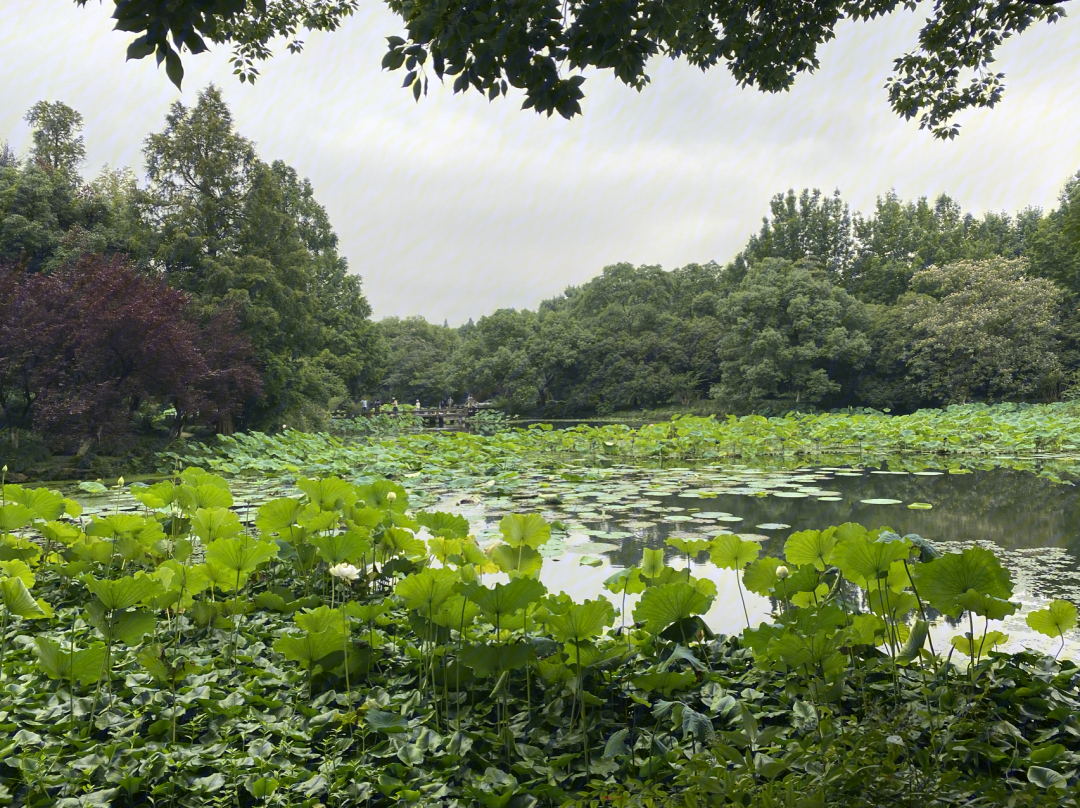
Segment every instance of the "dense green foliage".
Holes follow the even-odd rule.
[[[547,424],[500,432],[489,436],[459,432],[401,435],[392,440],[359,440],[290,430],[272,435],[253,433],[221,438],[215,446],[182,455],[171,451],[163,455],[165,473],[177,463],[196,464],[222,473],[349,475],[359,469],[388,476],[444,474],[450,479],[480,482],[569,457],[590,457],[612,461],[719,460],[734,458],[788,457],[799,464],[845,454],[863,463],[888,459],[890,465],[937,466],[959,469],[969,464],[1036,470],[1053,479],[1080,481],[1080,406],[1072,403],[1051,405],[970,405],[922,411],[906,416],[888,416],[880,413],[729,417],[725,419],[685,416],[635,429],[625,425],[592,426],[584,425],[556,431]]]
[[[301,495],[267,500],[252,515],[220,477],[190,468],[173,480],[128,488],[84,485],[107,496],[92,515],[57,492],[4,485],[0,509],[0,690],[3,694],[0,803],[17,805],[204,804],[569,805],[621,799],[623,804],[720,804],[779,806],[977,804],[1074,805],[1079,755],[1075,663],[1029,653],[995,654],[1005,637],[987,623],[1016,611],[1010,574],[987,549],[941,555],[925,539],[850,524],[793,534],[780,557],[759,557],[759,545],[728,533],[701,542],[668,541],[679,558],[709,557],[705,564],[677,570],[655,549],[604,583],[623,606],[621,616],[606,597],[580,602],[549,590],[540,579],[553,528],[536,514],[505,516],[497,544],[481,550],[459,515],[410,509],[408,491],[387,480],[297,479]],[[774,604],[774,619],[733,637],[716,637],[701,619],[727,577]],[[1030,628],[1058,640],[1077,625],[1074,605],[1057,600],[1026,617]],[[138,500],[140,509],[120,508],[121,496]],[[936,617],[962,618],[955,627]]]
[[[609,70],[622,82],[639,90],[650,82],[645,65],[657,55],[683,59],[704,71],[724,63],[738,83],[771,93],[789,89],[798,75],[818,68],[818,49],[834,38],[837,27],[847,20],[866,22],[915,5],[887,0],[832,0],[821,2],[718,3],[704,6],[691,0],[670,0],[661,4],[642,2],[556,2],[460,4],[417,0],[386,0],[407,28],[407,38],[391,35],[383,67],[408,70],[404,83],[417,99],[428,90],[428,66],[440,81],[452,76],[455,93],[473,88],[492,99],[509,93],[510,86],[525,93],[524,107],[569,118],[580,112],[585,68]],[[955,137],[960,126],[951,121],[960,110],[995,106],[1004,92],[1003,75],[991,69],[999,45],[1038,22],[1054,22],[1063,15],[1061,6],[1047,0],[956,0],[934,5],[919,35],[917,47],[896,60],[888,85],[891,106],[902,118],[917,118],[939,138]],[[333,31],[355,10],[358,0],[290,1],[193,0],[177,5],[146,0],[114,0],[117,29],[138,34],[128,47],[128,59],[155,55],[177,87],[184,76],[181,51],[197,54],[207,50],[207,41],[233,46],[233,62],[241,81],[255,81],[256,63],[271,56],[270,43],[277,37],[287,37],[290,52],[303,49],[299,31]]]
[[[217,329],[224,348],[240,339],[253,347],[246,359],[259,382],[241,386],[238,406],[189,408],[176,423],[212,422],[225,435],[237,428],[269,428],[286,423],[308,428],[327,426],[330,412],[362,393],[379,371],[379,352],[359,277],[349,272],[324,208],[315,199],[311,184],[282,162],[260,161],[253,143],[238,134],[219,92],[211,85],[190,108],[178,103],[170,109],[163,130],[145,139],[146,185],[140,186],[132,172],[107,169],[88,184],[78,173],[85,154],[81,115],[60,102],[40,102],[26,115],[34,137],[30,153],[21,161],[6,146],[0,153],[0,260],[9,272],[46,276],[76,272],[78,266],[130,262],[150,283],[167,284],[159,304],[180,311],[177,301],[184,297],[190,329],[229,320],[232,333]],[[10,431],[32,429],[60,448],[54,421],[34,416],[34,387],[20,389],[7,378],[0,382],[0,427]],[[33,331],[6,319],[0,326],[21,351],[34,353]],[[76,329],[49,300],[31,301],[41,312],[53,308],[53,327]],[[146,395],[131,410],[157,402],[159,411],[171,404],[161,396]],[[99,417],[81,437],[100,437],[105,422]],[[112,413],[105,431],[113,434],[124,415]],[[130,297],[125,305],[146,310],[153,302]],[[137,311],[128,315],[127,330],[149,313]],[[199,364],[190,362],[182,373],[201,376]],[[100,306],[92,315],[103,319],[117,314]],[[120,430],[129,432],[139,424],[130,417]],[[131,336],[151,341],[149,332]],[[6,343],[4,361],[13,358]],[[48,283],[32,281],[28,289]]]
[[[1067,183],[1058,208],[1046,214],[1034,209],[974,218],[947,196],[908,204],[887,193],[870,215],[852,214],[840,197],[808,192],[777,195],[761,229],[729,265],[692,265],[669,272],[654,266],[613,265],[580,287],[572,287],[532,311],[501,310],[457,329],[435,326],[417,318],[383,320],[378,326],[388,350],[388,373],[383,379],[384,395],[427,402],[471,392],[477,398],[489,397],[516,412],[547,417],[576,417],[678,402],[684,406],[708,394],[716,400],[694,406],[735,413],[865,406],[902,412],[969,401],[1054,401],[1076,385],[1080,359],[1076,295],[1080,288],[1080,242],[1077,238],[1079,175]]]

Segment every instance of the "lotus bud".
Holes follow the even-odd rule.
[[[5,464],[2,469],[3,474],[6,474],[8,471],[8,466],[9,465]]]
[[[782,565],[777,567],[776,572],[776,577],[780,580],[784,580],[788,578],[790,574],[788,567]]]
[[[122,488],[124,485],[124,479],[122,476],[118,478],[117,485]]]
[[[393,503],[397,498],[397,494],[393,491],[387,492],[386,498],[388,502]]]

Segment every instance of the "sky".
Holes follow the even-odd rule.
[[[401,34],[401,23],[379,2],[368,0],[338,32],[309,35],[301,55],[283,53],[264,65],[254,87],[233,78],[226,49],[187,59],[183,92],[175,89],[151,59],[123,61],[129,34],[111,31],[111,1],[78,9],[71,0],[4,0],[5,22],[0,38],[0,135],[22,154],[30,145],[24,114],[37,100],[62,100],[84,115],[88,178],[106,166],[129,166],[142,176],[142,140],[162,128],[171,103],[194,104],[198,90],[212,82],[221,88],[241,134],[254,141],[262,160],[282,159],[311,180],[318,200],[326,207],[352,271],[360,274],[375,317],[418,315],[455,325],[505,307],[530,308],[618,262],[675,266],[731,259],[760,226],[772,195],[790,188],[839,189],[854,210],[871,211],[876,198],[893,188],[904,200],[947,193],[973,213],[1054,207],[1065,181],[1080,168],[1080,92],[1076,56],[1080,51],[1080,15],[1026,32],[1000,49],[997,67],[1007,74],[1005,100],[995,109],[964,114],[960,138],[945,143],[892,114],[883,88],[894,59],[913,47],[924,14],[906,12],[865,24],[844,24],[820,53],[820,72],[798,79],[792,91],[771,96],[738,87],[723,67],[704,74],[684,63],[658,59],[650,66],[651,83],[641,94],[598,72],[585,81],[584,115],[569,121],[520,109],[520,95],[489,102],[477,94],[455,94],[436,82],[418,104],[401,84],[404,75],[380,70],[386,35]]]

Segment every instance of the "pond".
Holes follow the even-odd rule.
[[[1040,643],[1024,623],[1023,614],[1057,597],[1080,601],[1080,501],[1075,486],[1058,483],[1030,471],[1005,468],[900,470],[885,463],[876,466],[842,465],[793,468],[765,468],[731,464],[669,467],[578,465],[491,477],[414,474],[401,481],[410,489],[413,507],[459,513],[467,518],[481,546],[497,541],[499,520],[507,513],[539,512],[556,526],[551,541],[542,550],[547,559],[541,577],[550,589],[565,591],[577,600],[604,595],[603,581],[617,570],[639,563],[645,547],[663,547],[669,566],[685,567],[685,558],[664,543],[668,537],[710,538],[727,531],[762,542],[762,554],[781,555],[784,542],[793,532],[855,522],[873,528],[888,526],[902,535],[916,533],[948,551],[978,543],[991,547],[1011,570],[1022,611],[1004,622],[1015,646]],[[706,563],[694,566],[694,575],[712,577],[719,593],[707,620],[716,632],[737,633],[746,623],[735,577]],[[296,492],[291,480],[240,479],[232,483],[236,503],[253,519],[256,508],[266,499]],[[125,495],[121,502],[76,491],[75,497],[89,506],[88,511],[139,506]],[[747,610],[754,625],[774,608],[766,599],[745,592]]]

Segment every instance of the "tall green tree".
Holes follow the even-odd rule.
[[[348,272],[347,263],[337,252],[337,238],[322,207],[315,200],[310,184],[281,162],[269,165],[259,160],[253,144],[235,131],[232,117],[217,88],[210,86],[201,92],[193,108],[174,103],[162,132],[149,136],[145,142],[150,217],[155,236],[149,245],[149,261],[164,268],[171,283],[193,294],[205,307],[235,306],[242,328],[250,337],[264,374],[263,396],[247,403],[244,425],[263,427],[286,422],[302,428],[323,426],[329,411],[350,395],[358,395],[376,367],[376,338],[358,278]]]
[[[864,366],[871,348],[865,334],[869,319],[864,305],[832,282],[825,272],[806,262],[794,263],[778,259],[766,259],[751,266],[733,294],[726,301],[720,315],[722,335],[719,345],[720,379],[710,394],[732,411],[781,411],[799,407],[828,406],[843,403],[853,388],[853,374]]]
[[[24,118],[31,125],[33,143],[32,158],[43,166],[72,178],[77,176],[78,169],[85,159],[85,143],[82,135],[83,119],[80,113],[60,101],[52,102],[42,100],[34,104]]]

